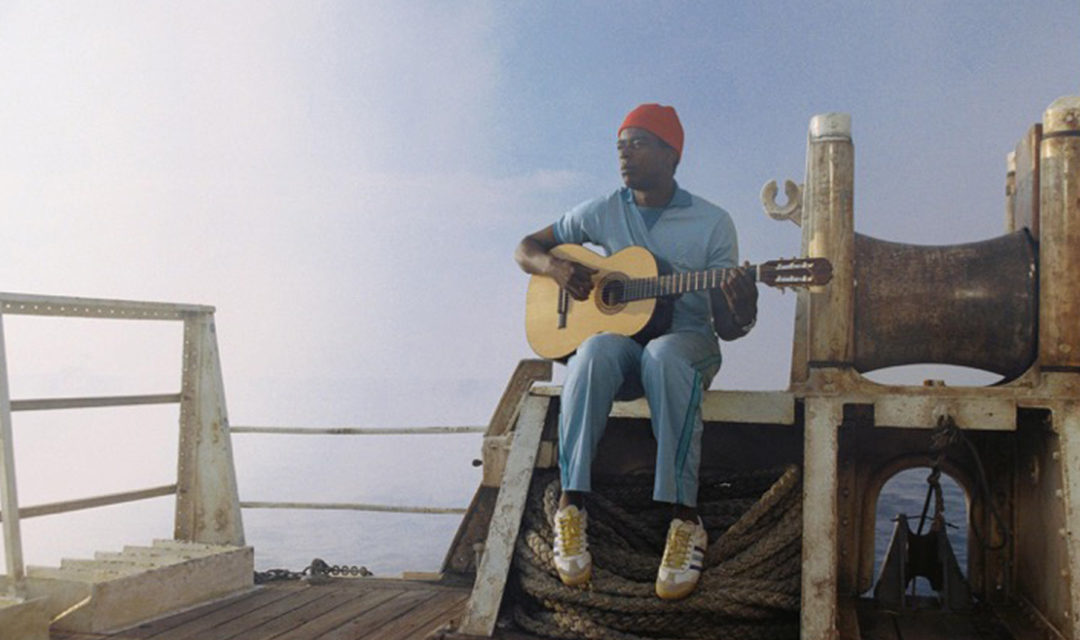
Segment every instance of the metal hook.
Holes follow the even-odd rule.
[[[766,213],[772,218],[778,220],[788,220],[801,227],[802,201],[802,186],[796,184],[790,180],[785,180],[784,188],[788,203],[782,207],[777,204],[775,199],[778,192],[777,182],[773,180],[764,185],[761,192],[761,200]]]

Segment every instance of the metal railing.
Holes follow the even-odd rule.
[[[63,513],[171,495],[177,495],[175,532],[178,538],[212,542],[211,536],[199,534],[198,517],[190,514],[200,512],[209,501],[194,479],[205,470],[206,464],[220,464],[199,447],[200,435],[224,409],[213,392],[220,387],[220,373],[213,327],[214,307],[199,305],[0,293],[0,520],[2,524],[8,589],[16,596],[22,595],[25,577],[21,529],[21,519]],[[13,439],[13,412],[152,405],[179,403],[181,415],[180,462],[177,483],[26,507],[19,506]],[[182,388],[180,392],[143,395],[28,399],[11,400],[3,319],[12,315],[184,322]],[[224,535],[234,540],[242,535],[238,519],[225,528]],[[231,450],[227,446],[228,462],[227,477],[235,478],[231,465]],[[225,503],[236,502],[235,496],[225,495]],[[230,488],[218,489],[218,495],[229,494]]]
[[[241,508],[361,510],[379,512],[464,515],[466,508],[353,503],[239,501],[230,434],[297,435],[429,435],[484,434],[485,438],[507,436],[534,381],[551,379],[551,363],[533,360],[519,363],[488,426],[444,426],[405,428],[320,428],[228,426],[212,306],[19,294],[0,292],[0,519],[4,540],[7,590],[17,597],[25,595],[25,575],[20,520],[172,495],[176,496],[174,538],[210,544],[244,545]],[[19,412],[150,405],[180,404],[177,483],[30,506],[19,506],[15,468],[12,414]],[[136,395],[11,399],[3,318],[9,315],[138,320],[177,321],[184,323],[182,382],[180,392]]]
[[[232,426],[229,432],[237,434],[287,435],[374,436],[397,435],[436,435],[481,434],[487,432],[487,427],[477,426],[458,426],[399,428],[357,428],[349,427],[315,428],[255,426]],[[451,515],[462,515],[468,510],[464,507],[417,506],[343,502],[324,503],[314,502],[247,501],[240,500],[241,509],[294,509],[362,511],[369,512]]]
[[[447,435],[477,433],[489,437],[506,435],[512,428],[524,399],[535,381],[551,379],[551,362],[535,360],[523,360],[512,375],[488,426],[437,426],[402,428],[365,428],[343,427],[319,428],[257,426],[234,426],[229,429],[232,434],[361,436],[386,435]],[[240,508],[353,510],[357,511],[422,514],[447,514],[460,515],[466,513],[467,508],[356,503],[279,502],[263,501],[240,501]]]

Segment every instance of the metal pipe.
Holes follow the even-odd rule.
[[[807,240],[807,256],[828,258],[833,266],[833,279],[827,287],[811,289],[809,297],[808,357],[810,367],[821,366],[830,367],[851,365],[854,357],[853,324],[853,278],[854,244],[853,217],[854,159],[850,114],[828,113],[814,116],[810,124],[806,193],[804,197],[804,236]]]
[[[164,394],[67,398],[27,399],[11,400],[11,411],[29,411],[126,406],[180,403],[181,399],[181,393]]]
[[[145,489],[91,497],[73,500],[23,507],[18,508],[19,519],[23,519],[58,514],[88,509],[176,494],[177,484],[171,484]],[[0,512],[0,520],[3,520],[3,512]]]
[[[6,513],[15,513],[14,517],[4,519],[2,524],[7,572],[8,577],[15,596],[22,596],[25,573],[18,506],[10,399],[3,326],[3,315],[0,313],[0,510]]]
[[[352,428],[348,427],[332,428],[267,427],[255,426],[231,426],[230,433],[237,433],[287,435],[436,435],[484,433],[487,428],[480,426],[444,426],[405,428]]]
[[[326,503],[292,502],[240,501],[241,508],[296,509],[327,510],[347,510],[377,512],[428,514],[443,514],[460,515],[467,512],[467,508],[386,505],[355,503]]]

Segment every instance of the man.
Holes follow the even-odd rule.
[[[591,464],[614,400],[647,396],[657,448],[654,500],[674,505],[664,554],[655,584],[660,598],[675,599],[691,594],[700,576],[708,536],[696,511],[702,428],[701,397],[721,365],[718,337],[731,341],[747,334],[757,319],[757,290],[751,277],[742,269],[731,271],[717,290],[684,294],[675,300],[670,330],[644,345],[632,338],[603,332],[585,340],[569,361],[563,389],[559,427],[559,453],[562,493],[556,518],[555,563],[561,580],[570,587],[586,583],[592,575],[583,495],[591,489]],[[618,130],[617,150],[624,187],[610,195],[581,203],[553,224],[522,239],[514,257],[525,272],[551,277],[575,299],[586,300],[594,285],[592,268],[553,256],[549,251],[558,244],[588,242],[602,246],[609,255],[631,245],[643,246],[676,271],[694,271],[738,266],[736,231],[728,214],[722,209],[681,189],[673,178],[683,150],[683,129],[674,108],[648,103],[631,110]]]

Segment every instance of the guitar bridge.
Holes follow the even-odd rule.
[[[567,324],[567,319],[570,301],[570,296],[568,292],[565,288],[560,288],[558,302],[557,325],[557,329],[565,329]]]

